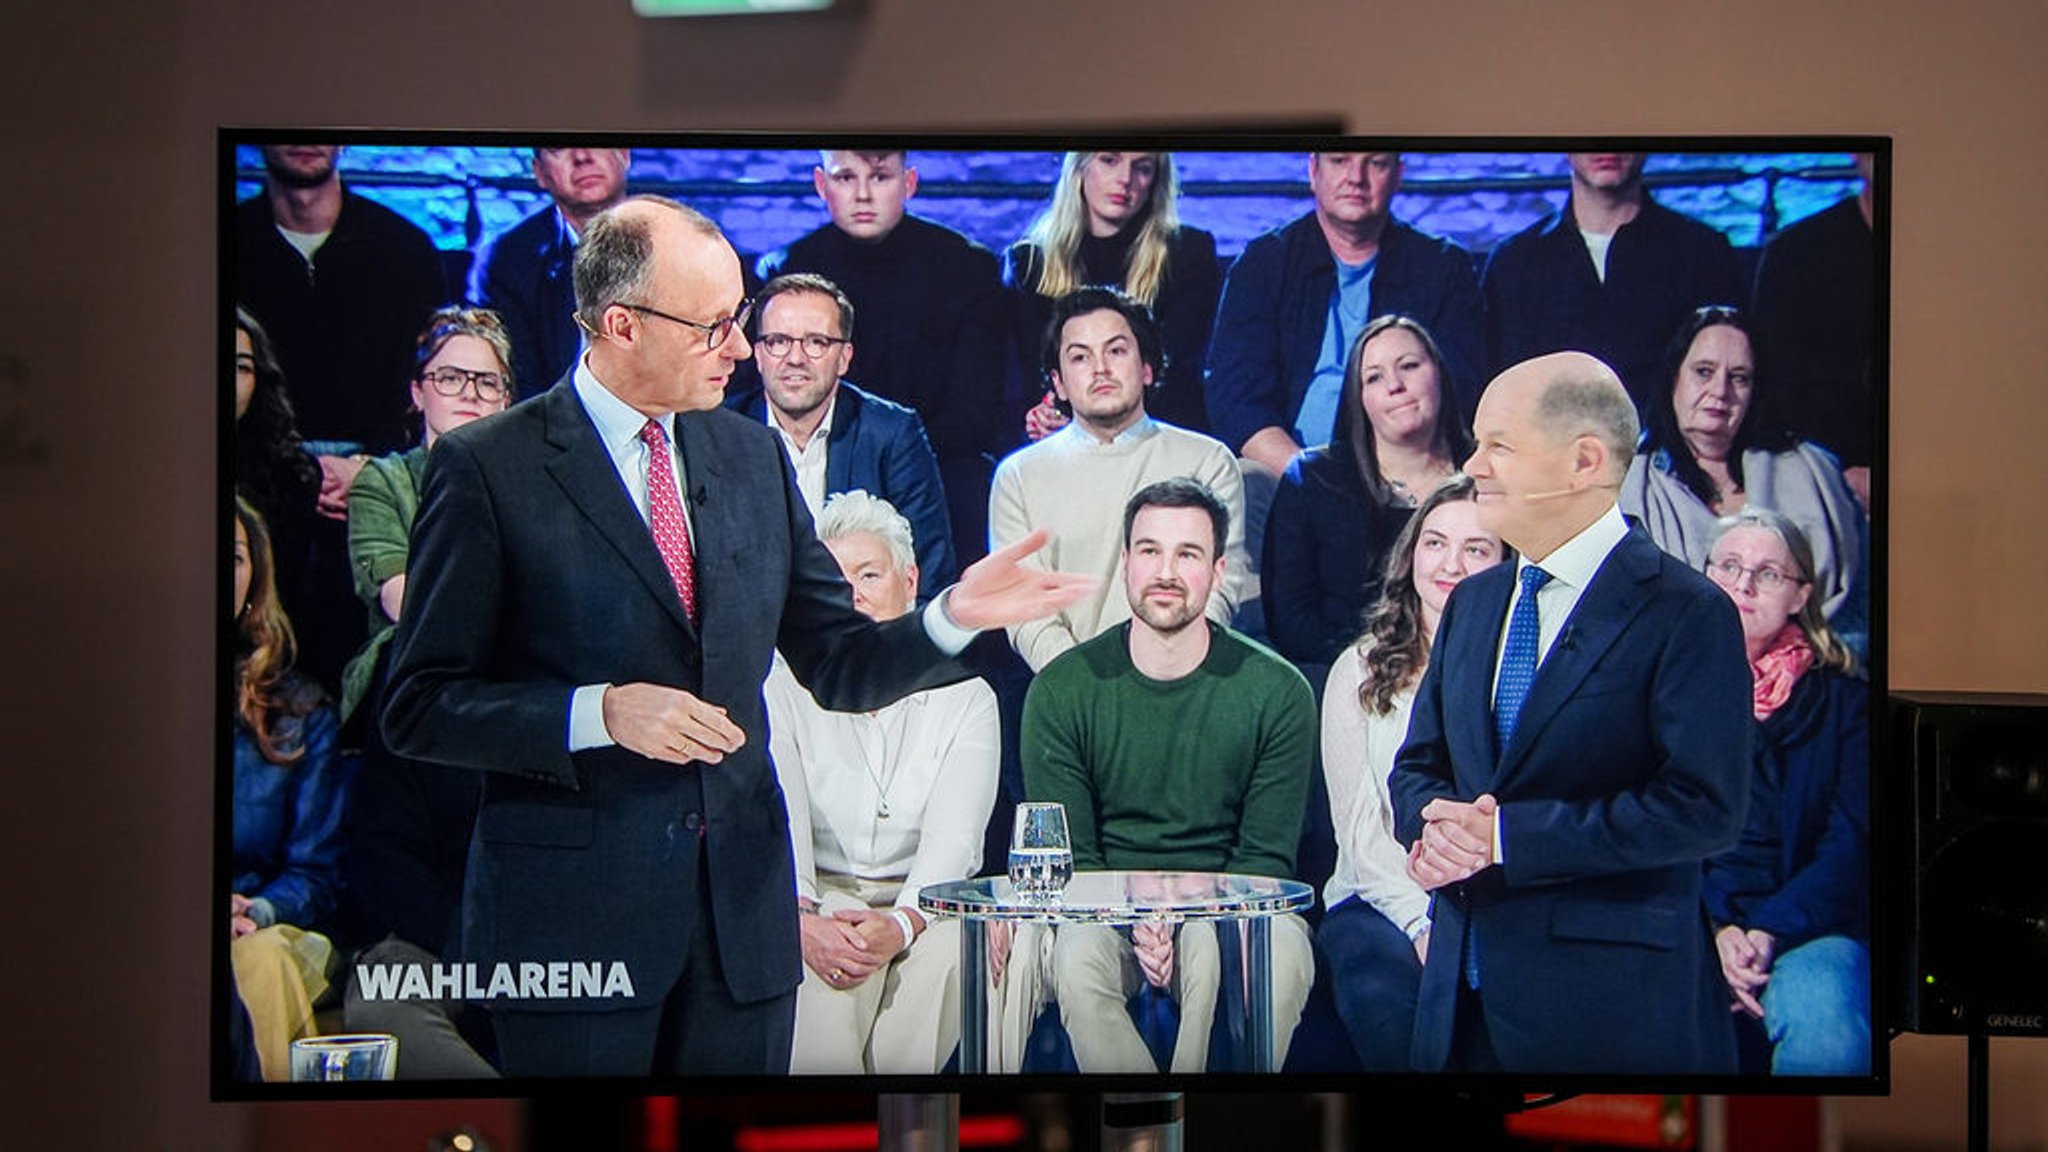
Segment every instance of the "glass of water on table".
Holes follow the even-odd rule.
[[[1027,900],[1053,900],[1064,889],[1073,874],[1073,857],[1064,807],[1061,803],[1027,802],[1017,805],[1008,861],[1008,876],[1017,894]]]

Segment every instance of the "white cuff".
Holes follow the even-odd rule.
[[[604,684],[578,686],[572,697],[568,733],[568,751],[573,752],[614,745],[616,741],[605,726],[602,709],[604,692],[610,685]]]
[[[946,656],[958,656],[978,634],[978,630],[968,629],[956,623],[945,609],[953,589],[949,586],[927,605],[922,615],[925,633]]]
[[[904,944],[905,949],[909,948],[916,938],[915,925],[908,912],[904,908],[898,907],[891,910],[891,916],[903,934]]]

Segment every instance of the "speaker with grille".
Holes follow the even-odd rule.
[[[2048,695],[1902,693],[1892,696],[1893,750],[1910,766],[1913,866],[1904,921],[1907,943],[1901,1024],[1907,1031],[1941,1034],[2048,1035]]]

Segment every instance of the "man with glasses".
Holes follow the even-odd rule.
[[[464,896],[464,955],[487,990],[504,1071],[514,1076],[780,1073],[788,1068],[800,955],[789,822],[769,759],[761,687],[775,649],[822,705],[861,711],[967,675],[952,659],[974,632],[1053,612],[1088,590],[1088,580],[1018,566],[1042,536],[978,564],[925,610],[883,624],[858,613],[833,555],[819,542],[772,433],[721,405],[734,366],[749,354],[740,262],[713,222],[672,200],[636,196],[593,220],[575,257],[578,316],[590,346],[566,378],[535,400],[443,436],[432,453],[414,536],[407,608],[397,631],[383,730],[399,754],[485,774]],[[569,978],[580,963],[602,979]]]
[[[592,218],[624,199],[631,154],[629,149],[574,146],[534,148],[531,155],[534,180],[551,202],[479,249],[471,272],[468,295],[477,305],[498,311],[513,341],[515,377],[531,386],[559,379],[571,366],[581,343],[573,318],[575,303],[571,266],[575,249]]]
[[[859,489],[884,499],[912,525],[921,586],[933,590],[952,582],[956,569],[940,466],[916,411],[871,394],[842,378],[854,356],[854,305],[834,283],[818,275],[792,272],[767,283],[756,297],[754,355],[762,385],[731,394],[726,405],[776,429],[814,519],[828,496]]]

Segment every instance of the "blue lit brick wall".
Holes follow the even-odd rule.
[[[460,250],[503,230],[544,205],[523,150],[506,148],[349,147],[341,165],[354,188],[415,220],[443,249]],[[1847,154],[1719,154],[1653,156],[1647,174],[1663,203],[1720,228],[1737,246],[1754,247],[1767,235],[1854,192],[1856,184]],[[636,150],[632,172],[636,187],[669,189],[717,219],[743,253],[758,254],[779,247],[824,221],[824,210],[810,190],[813,150]],[[1568,173],[1561,154],[1420,153],[1407,156],[1406,179],[1395,210],[1402,219],[1481,253],[1562,204]],[[912,209],[1000,251],[1017,238],[1042,206],[1058,169],[1059,154],[981,151],[913,154],[922,185]],[[1297,153],[1207,153],[1178,153],[1185,222],[1215,232],[1223,256],[1234,257],[1255,236],[1308,210],[1305,158]],[[242,148],[237,197],[256,194],[261,163],[255,148]]]

